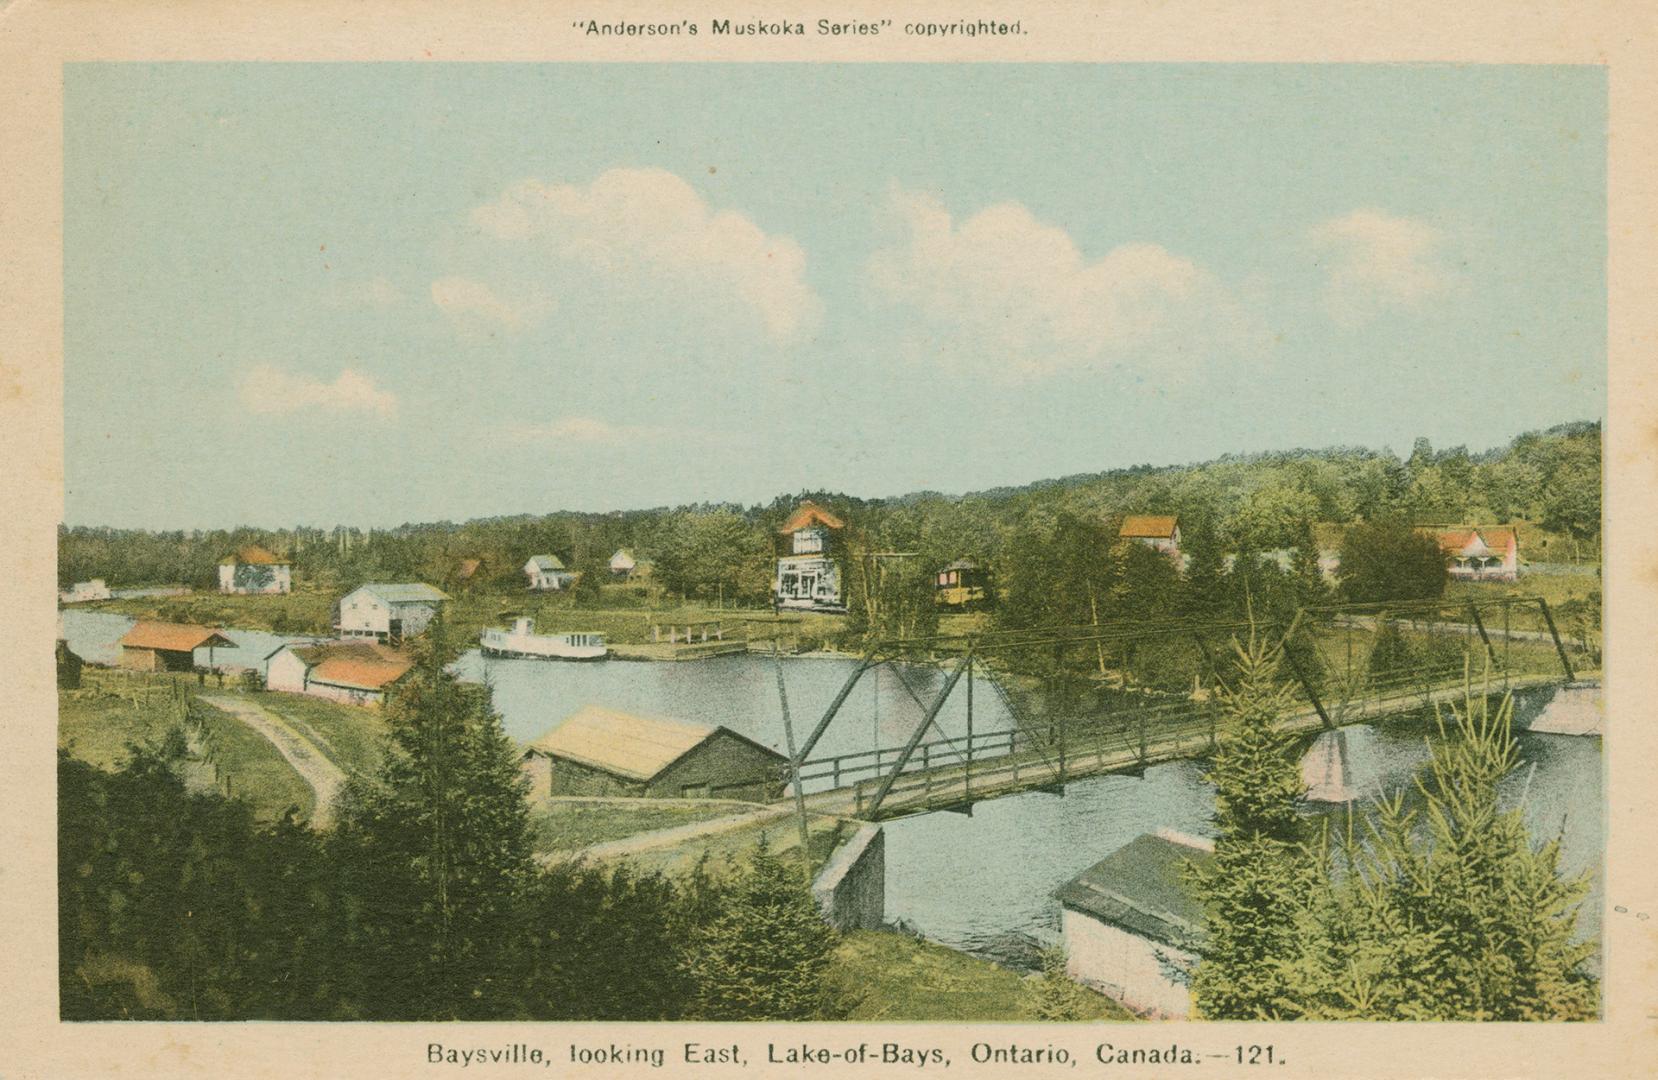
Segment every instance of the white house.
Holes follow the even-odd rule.
[[[342,637],[370,637],[380,640],[396,640],[414,636],[422,632],[450,598],[440,590],[422,583],[407,584],[365,584],[340,599],[336,605],[335,626]]]
[[[92,579],[88,581],[75,583],[67,590],[60,592],[59,597],[61,603],[75,603],[110,599],[112,595],[104,579]]]
[[[609,560],[609,569],[611,574],[617,577],[628,578],[632,576],[637,567],[637,562],[631,552],[624,548],[616,551]]]
[[[1067,975],[1142,1013],[1164,1018],[1185,1018],[1191,1010],[1190,976],[1201,956],[1203,944],[1202,910],[1186,878],[1188,867],[1213,865],[1213,845],[1200,839],[1166,831],[1138,837],[1072,879],[1054,893],[1062,908],[1061,924],[1067,955]]]
[[[780,534],[789,538],[790,552],[778,558],[773,588],[775,605],[780,609],[840,612],[845,610],[841,595],[841,577],[837,535],[846,524],[831,512],[809,501],[804,501],[779,529]]]
[[[222,593],[245,594],[278,594],[291,592],[291,568],[288,561],[257,545],[250,545],[221,560],[219,567],[219,589]]]
[[[568,587],[573,583],[574,575],[566,570],[564,564],[556,555],[536,555],[528,560],[523,569],[528,581],[528,589],[540,591],[557,591]]]
[[[266,659],[266,687],[271,690],[312,695],[351,704],[376,705],[383,703],[388,692],[413,666],[403,653],[377,642],[360,641],[284,645]]]

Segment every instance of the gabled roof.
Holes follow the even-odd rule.
[[[482,560],[477,558],[460,559],[457,568],[457,576],[462,580],[467,580],[474,576],[482,565]]]
[[[612,556],[610,560],[610,565],[616,565],[620,563],[635,564],[636,562],[631,552],[625,548],[617,550]]]
[[[235,553],[220,560],[222,565],[246,564],[251,565],[287,565],[289,560],[280,557],[258,545],[249,545],[241,548]]]
[[[789,534],[814,524],[819,524],[830,529],[844,529],[844,521],[826,509],[808,500],[801,503],[779,529],[780,533]]]
[[[655,717],[642,717],[591,705],[578,710],[556,728],[529,744],[528,750],[573,761],[628,778],[648,782],[716,734],[723,733],[755,746],[774,756],[781,763],[785,757],[726,728]]]
[[[276,651],[290,650],[308,669],[310,680],[353,689],[378,690],[400,678],[412,668],[412,661],[405,652],[377,642],[352,641],[286,645]]]
[[[968,559],[959,559],[942,568],[943,572],[952,571],[958,571],[975,570],[979,569],[978,564],[972,560]]]
[[[1171,539],[1177,527],[1178,519],[1177,515],[1128,515],[1124,520],[1119,532],[1119,538]]]
[[[1424,530],[1434,536],[1445,554],[1463,553],[1481,541],[1489,551],[1503,551],[1513,544],[1517,549],[1517,531],[1511,526],[1485,526],[1479,527],[1457,526],[1446,528],[1431,528]]]
[[[1143,834],[1061,886],[1054,894],[1061,904],[1141,936],[1186,949],[1200,949],[1203,938],[1203,911],[1185,878],[1188,864],[1204,868],[1213,864],[1213,852],[1163,834]]]
[[[328,657],[312,668],[309,677],[310,681],[360,690],[380,690],[406,675],[413,668],[409,660],[394,661],[359,659],[347,657]]]
[[[289,649],[309,668],[329,659],[343,659],[367,662],[407,662],[407,655],[402,650],[374,641],[327,641],[307,644],[287,644],[276,650]]]
[[[422,583],[412,583],[390,584],[372,583],[361,585],[357,591],[366,591],[388,604],[441,602],[449,600],[450,596],[435,587]]]
[[[561,560],[555,555],[535,555],[528,562],[538,569],[545,571],[563,570],[565,567]]]
[[[120,639],[119,644],[124,647],[170,651],[190,651],[211,645],[234,647],[234,642],[216,630],[199,625],[140,620]]]

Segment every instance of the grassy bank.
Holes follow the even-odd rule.
[[[314,697],[289,693],[263,692],[251,696],[260,706],[280,716],[318,745],[329,759],[344,772],[373,771],[382,760],[388,728],[382,712],[378,709],[337,703]]]
[[[129,746],[160,742],[172,728],[183,728],[186,706],[200,720],[204,734],[201,749],[217,770],[222,791],[227,777],[231,794],[247,802],[262,820],[276,820],[292,806],[308,817],[314,805],[314,794],[270,742],[232,716],[196,698],[194,685],[180,681],[176,692],[168,681],[110,673],[97,678],[80,690],[59,691],[58,742],[74,756],[105,769],[115,768],[129,757]]]
[[[1038,1022],[1031,984],[1018,973],[985,960],[939,945],[892,932],[859,931],[846,935],[835,955],[834,978],[858,997],[858,1004],[849,1019],[857,1021],[978,1021]],[[1135,1019],[1132,1013],[1110,999],[1085,989],[1089,1020],[1122,1021]]]
[[[641,803],[596,801],[555,801],[533,812],[532,825],[536,851],[542,853],[575,852],[592,845],[639,834],[733,815],[742,811],[743,807],[725,803],[699,804],[680,802],[666,802],[656,805]]]

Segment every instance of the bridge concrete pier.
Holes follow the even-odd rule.
[[[1325,803],[1345,803],[1354,801],[1360,793],[1354,780],[1348,743],[1348,728],[1321,732],[1301,761],[1302,779],[1307,788],[1307,801]]]
[[[1516,700],[1516,724],[1534,733],[1586,736],[1602,735],[1604,716],[1599,681],[1585,681],[1550,688],[1548,693],[1537,693],[1531,701]]]

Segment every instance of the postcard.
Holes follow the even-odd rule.
[[[7,1034],[0,1076],[1172,1076],[1650,1076],[1654,997],[1650,671],[1653,262],[1653,20],[1636,4],[1546,15],[1524,4],[1331,12],[1306,5],[775,6],[309,4],[97,7],[70,3],[0,11],[6,159],[0,402],[8,458],[7,575]]]

